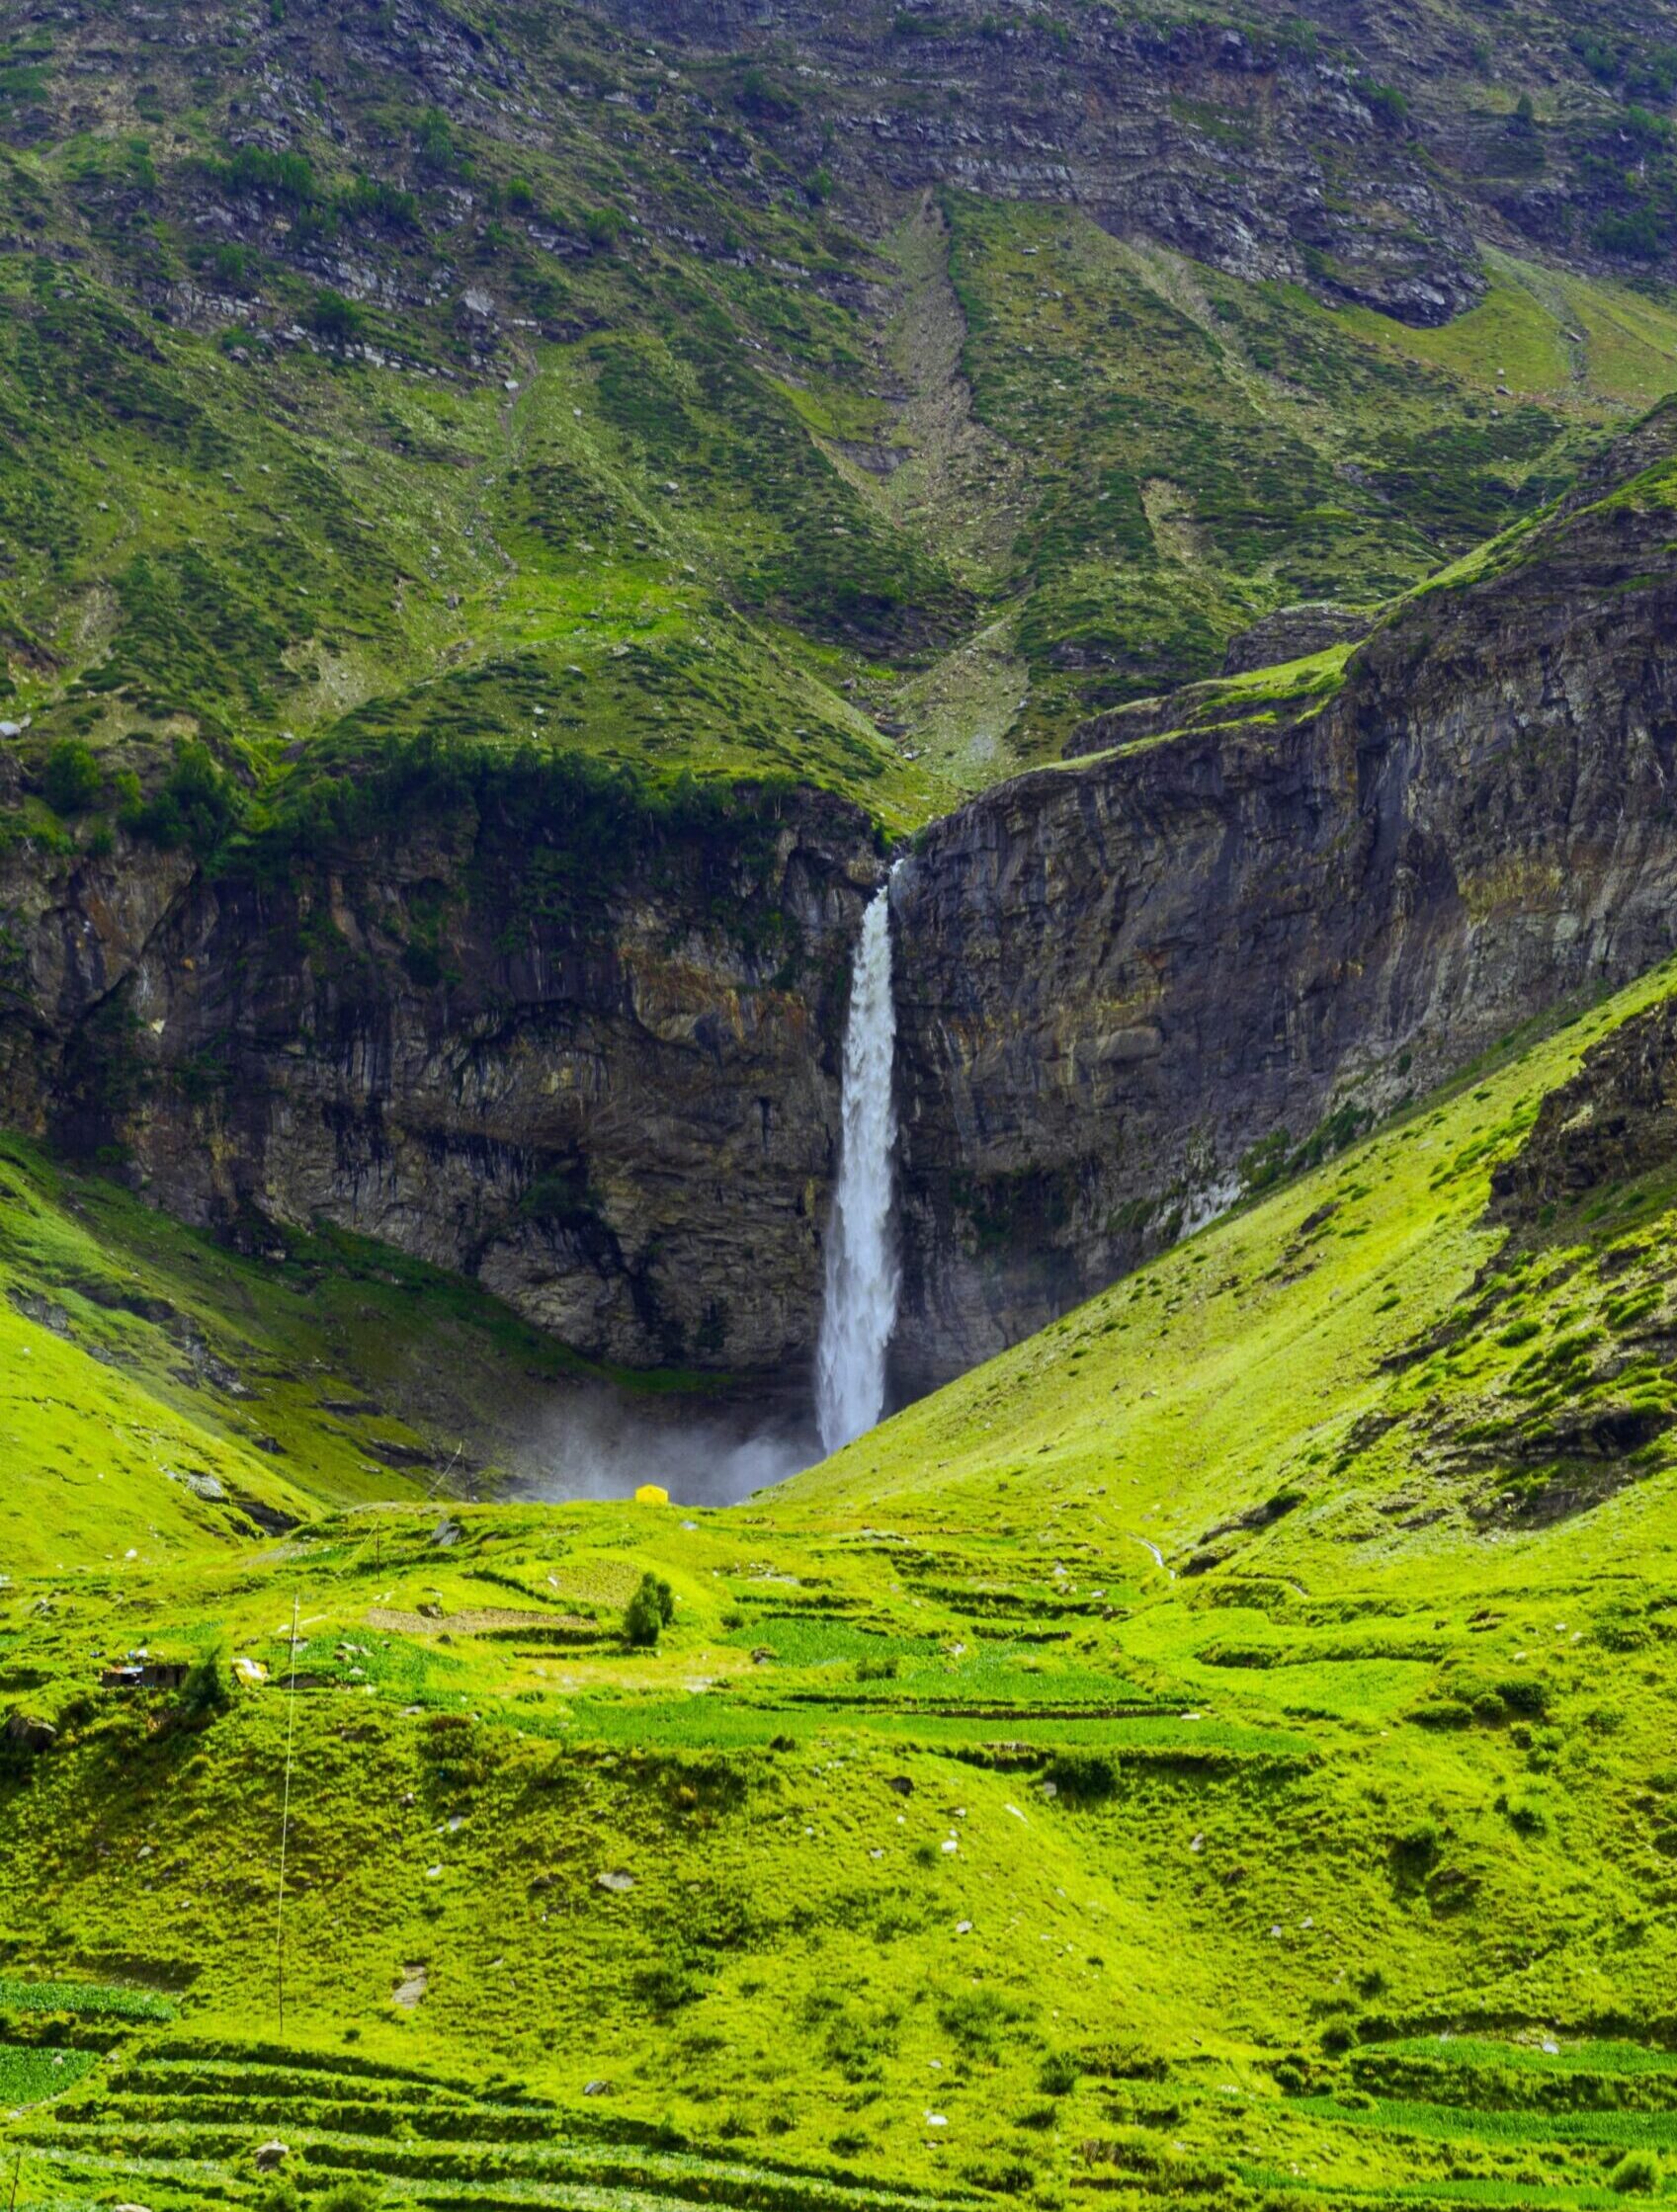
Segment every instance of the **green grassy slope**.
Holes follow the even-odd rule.
[[[274,1552],[179,1547],[66,1576],[23,1571],[0,1596],[0,1702],[61,1721],[51,1749],[14,1752],[0,1794],[0,2051],[82,2050],[100,2009],[43,2022],[36,1986],[80,1978],[161,1993],[178,2011],[13,2125],[30,2203],[136,2193],[153,2208],[251,2195],[256,2142],[282,2132],[314,2180],[347,2169],[424,2202],[816,2204],[849,2187],[1043,2201],[1605,2205],[1674,2148],[1669,1616],[1677,1604],[1668,1305],[1674,1191],[1665,1169],[1510,1231],[1487,1218],[1488,1177],[1591,1042],[1673,986],[1669,970],[1492,1062],[1335,1161],[1231,1217],[816,1470],[741,1509],[488,1506],[329,1513]],[[96,1658],[135,1645],[247,1658],[267,1675],[216,1715],[180,1698],[91,1696]],[[283,2029],[273,1920],[293,1601],[300,1617]],[[676,1617],[656,1650],[626,1650],[620,1616],[643,1571],[669,1579]],[[54,2085],[19,2056],[20,2097]]]
[[[597,1372],[467,1283],[361,1239],[269,1232],[261,1255],[243,1256],[174,1223],[107,1182],[63,1171],[21,1140],[0,1138],[0,1448],[8,1470],[0,1495],[0,1570],[87,1573],[135,1549],[142,1560],[179,1554],[210,1537],[229,1543],[305,1517],[321,1504],[469,1494],[536,1471],[535,1438],[543,1407]]]
[[[1027,460],[1032,493],[1012,551],[1022,598],[1015,629],[1032,684],[1014,741],[1023,752],[1051,751],[1076,717],[1214,672],[1228,634],[1287,602],[1318,598],[1375,607],[1562,488],[1598,426],[1668,394],[1677,375],[1677,318],[1658,300],[1492,257],[1493,285],[1483,304],[1439,330],[1415,331],[1364,308],[1332,313],[1298,288],[1244,284],[1159,251],[1124,245],[1067,212],[952,200],[952,268],[970,331],[964,355],[978,420]]]
[[[270,804],[331,763],[352,773],[416,731],[460,747],[579,752],[661,788],[685,775],[810,779],[849,793],[898,832],[1058,741],[1081,714],[1214,672],[1232,630],[1301,595],[1378,603],[1567,484],[1603,430],[1677,386],[1677,320],[1668,297],[1491,254],[1485,302],[1431,332],[1113,239],[1071,211],[964,197],[848,204],[776,150],[791,91],[715,56],[688,72],[582,13],[447,19],[489,77],[437,93],[402,26],[307,6],[261,21],[213,8],[190,49],[149,17],[40,30],[0,72],[0,428],[11,459],[0,485],[0,716],[30,728],[6,744],[0,834],[54,835],[42,775],[54,745],[90,745],[100,775],[59,815],[138,814],[189,741],[205,740],[233,780],[219,808]],[[288,103],[284,153],[253,140],[242,92],[260,74]],[[490,85],[548,100],[540,125]]]

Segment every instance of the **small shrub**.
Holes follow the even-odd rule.
[[[1541,1836],[1548,1832],[1549,1824],[1547,1816],[1540,1806],[1528,1800],[1516,1800],[1507,1803],[1506,1816],[1511,1826],[1519,1836],[1530,1838]]]
[[[1440,1839],[1436,1828],[1430,1823],[1422,1823],[1393,1838],[1389,1849],[1390,1862],[1397,1873],[1413,1878],[1424,1874],[1436,1864],[1440,1851]]]
[[[685,1963],[675,1958],[656,1963],[634,1975],[632,1983],[633,1995],[642,2007],[655,2016],[667,2016],[704,1996],[704,1985]]]
[[[1116,1759],[1110,1755],[1084,1751],[1066,1751],[1056,1754],[1048,1762],[1044,1778],[1053,1784],[1057,1794],[1072,1804],[1096,1803],[1111,1798],[1118,1788],[1118,1766]]]
[[[1438,1696],[1415,1708],[1408,1717],[1418,1725],[1433,1728],[1454,1728],[1467,1726],[1474,1717],[1472,1706],[1462,1698],[1454,1696]]]
[[[313,2204],[310,2212],[377,2212],[382,2200],[381,2193],[375,2184],[363,2177],[339,2182]]]
[[[340,206],[345,215],[378,222],[400,229],[415,229],[419,223],[419,204],[413,192],[363,175],[341,196]]]
[[[1656,2155],[1647,2150],[1633,2150],[1626,2153],[1612,2169],[1608,2177],[1610,2186],[1619,2193],[1651,2193],[1659,2188],[1662,2175],[1661,2165]]]
[[[233,1698],[231,1678],[224,1651],[215,1650],[202,1656],[193,1666],[176,1697],[170,1718],[170,1726],[188,1732],[200,1732],[232,1706]]]
[[[1548,1691],[1542,1680],[1526,1677],[1515,1677],[1502,1679],[1496,1685],[1496,1693],[1508,1710],[1528,1720],[1542,1718],[1547,1710]]]
[[[237,822],[241,811],[241,796],[205,745],[194,740],[183,747],[166,780],[150,800],[140,802],[137,783],[124,777],[117,779],[123,800],[122,819],[126,828],[166,850],[187,846],[200,859],[213,851]]]
[[[655,1649],[663,1630],[674,1618],[675,1604],[673,1593],[667,1581],[648,1572],[644,1575],[624,1612],[623,1631],[626,1642],[632,1648]]]
[[[992,1987],[982,1985],[954,1992],[938,2006],[938,2023],[963,2054],[969,2059],[994,2061],[999,2058],[1026,2016],[1021,2007]]]
[[[1398,88],[1364,77],[1356,80],[1354,88],[1357,96],[1384,127],[1394,129],[1400,126],[1407,118],[1409,104],[1406,96]]]
[[[48,804],[61,816],[84,812],[96,803],[102,794],[103,777],[97,758],[85,741],[72,738],[58,740],[48,755],[43,775],[43,790]]]
[[[754,65],[746,70],[735,102],[743,112],[760,121],[772,123],[790,122],[799,114],[799,104],[796,98],[769,78],[761,67]]]
[[[1627,213],[1611,213],[1603,216],[1595,225],[1592,235],[1595,244],[1605,252],[1631,259],[1650,261],[1657,260],[1662,250],[1660,227],[1654,207],[1649,204]]]
[[[439,169],[448,170],[457,163],[459,156],[449,120],[439,108],[433,106],[424,112],[417,126],[415,134],[418,149],[429,163]]]
[[[1081,2067],[1075,2055],[1065,2051],[1053,2051],[1046,2055],[1039,2072],[1039,2088],[1049,2096],[1062,2096],[1074,2089],[1080,2077]]]
[[[319,335],[336,344],[346,344],[358,340],[366,326],[365,312],[358,304],[330,287],[316,293],[309,315],[310,327]]]
[[[277,153],[255,146],[241,148],[219,168],[219,179],[230,193],[241,194],[261,193],[294,206],[305,206],[315,200],[318,190],[311,164],[305,156],[292,151]]]
[[[601,208],[591,211],[583,220],[583,234],[592,251],[609,254],[615,250],[622,237],[625,226],[624,218],[616,209]]]
[[[865,1682],[894,1679],[898,1673],[898,1661],[895,1656],[865,1656],[856,1663],[855,1678],[858,1682]]]

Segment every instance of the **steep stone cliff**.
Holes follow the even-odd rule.
[[[1503,1217],[1525,1226],[1591,1193],[1657,1170],[1668,1170],[1677,1155],[1677,1000],[1668,999],[1623,1024],[1587,1053],[1575,1077],[1545,1097],[1533,1127],[1519,1152],[1492,1172],[1493,1209]]]
[[[1483,285],[1470,230],[1429,167],[1346,59],[1318,62],[1315,40],[1297,19],[1250,31],[1212,22],[1123,21],[1103,9],[1008,15],[967,0],[947,8],[900,11],[886,35],[871,15],[794,4],[693,11],[676,0],[613,0],[610,13],[643,31],[723,52],[739,45],[777,59],[795,56],[799,92],[765,118],[805,165],[834,164],[853,188],[910,189],[934,182],[997,197],[1079,205],[1119,236],[1151,236],[1241,277],[1309,280],[1421,324],[1442,321],[1475,300]]]
[[[1631,976],[1677,944],[1677,570],[1670,555],[1671,482],[1658,466],[1624,492],[1537,531],[1481,567],[1414,597],[1352,654],[1339,689],[1294,699],[1290,673],[1219,706],[1199,696],[1180,708],[1192,726],[1030,776],[985,795],[925,834],[897,899],[902,1163],[908,1278],[897,1350],[900,1387],[916,1391],[1022,1336],[1296,1155],[1452,1071],[1521,1022],[1576,994]],[[1134,713],[1090,726],[1088,743],[1133,731]]]
[[[881,867],[867,821],[843,800],[807,794],[741,799],[714,819],[638,830],[618,822],[611,855],[545,831],[526,800],[513,815],[489,797],[394,826],[360,849],[206,874],[187,858],[126,841],[106,858],[55,861],[25,846],[0,857],[11,955],[0,984],[0,1118],[117,1160],[161,1206],[265,1244],[270,1223],[333,1222],[472,1275],[581,1352],[629,1364],[796,1372],[811,1350],[819,1311],[820,1244],[838,1128],[837,1064],[849,947]]]
[[[917,1391],[1026,1334],[1203,1216],[1437,1079],[1531,1016],[1638,971],[1677,944],[1677,602],[1670,415],[1637,433],[1631,483],[1527,531],[1398,607],[1361,645],[1099,719],[1083,735],[1090,755],[1004,784],[921,834],[894,905],[904,1299],[895,1356],[898,1392]],[[263,1243],[269,1222],[336,1222],[474,1275],[581,1351],[610,1359],[800,1377],[819,1321],[820,1252],[838,1130],[837,1060],[851,945],[884,862],[865,816],[837,797],[744,791],[652,818],[499,790],[493,778],[345,841],[250,847],[210,867],[125,837],[104,857],[14,843],[0,860],[9,940],[0,1020],[0,1114],[89,1154],[112,1148],[158,1203]]]

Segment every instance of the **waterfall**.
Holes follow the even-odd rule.
[[[894,1032],[888,883],[875,897],[865,912],[855,962],[843,1056],[841,1133],[837,1184],[826,1239],[824,1304],[816,1361],[817,1418],[823,1448],[832,1452],[878,1423],[884,1406],[886,1352],[896,1318],[899,1272],[892,1220],[895,1114],[892,1088]]]

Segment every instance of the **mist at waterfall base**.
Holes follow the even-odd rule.
[[[651,1401],[602,1386],[579,1388],[549,1409],[524,1454],[522,1493],[551,1503],[626,1499],[646,1483],[664,1488],[675,1505],[716,1508],[740,1503],[756,1491],[783,1481],[822,1457],[821,1443],[807,1414],[772,1413],[738,1405],[696,1406],[690,1397]]]

